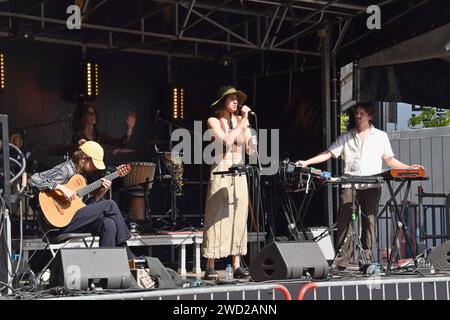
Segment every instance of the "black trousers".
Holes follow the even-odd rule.
[[[361,221],[362,225],[361,242],[366,259],[370,262],[372,259],[372,247],[375,241],[375,226],[379,200],[381,193],[381,188],[368,188],[370,189],[355,190],[355,202],[356,206],[361,208]],[[337,236],[335,239],[335,249],[337,253],[335,264],[341,267],[347,267],[350,258],[352,253],[352,239],[348,236],[353,232],[351,223],[352,217],[352,189],[347,188],[343,188],[341,192],[341,198],[340,213],[338,219],[338,225]]]
[[[62,233],[82,232],[88,232],[100,237],[99,247],[116,247],[124,244],[126,240],[130,238],[131,234],[127,227],[123,217],[116,203],[112,200],[105,200],[100,202],[88,205],[78,210],[74,217],[68,226],[63,229]]]

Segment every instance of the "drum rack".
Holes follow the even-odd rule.
[[[170,203],[170,208],[157,220],[159,221],[164,220],[165,215],[170,217],[170,223],[165,222],[170,225],[169,228],[174,229],[178,226],[179,217],[178,215],[180,211],[177,207],[177,198],[180,194],[180,190],[182,186],[178,183],[176,175],[180,173],[173,168],[169,167],[169,164],[176,165],[173,161],[174,161],[173,156],[171,153],[159,151],[155,144],[155,149],[157,158],[157,162],[156,166],[158,171],[158,176],[154,180],[159,180],[161,184],[163,180],[169,181]],[[172,156],[168,158],[168,154]]]

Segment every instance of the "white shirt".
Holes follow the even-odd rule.
[[[342,153],[344,157],[344,174],[362,176],[368,176],[381,173],[383,166],[383,159],[392,157],[394,156],[388,136],[385,132],[377,129],[372,125],[369,133],[363,142],[359,136],[356,129],[354,129],[340,136],[328,149],[332,154],[334,158],[338,158]],[[364,189],[376,187],[380,187],[380,184],[357,184],[356,189]],[[344,188],[349,188],[351,185],[343,185]]]

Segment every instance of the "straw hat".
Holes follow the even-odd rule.
[[[224,86],[220,88],[219,89],[217,95],[218,99],[209,106],[211,107],[215,107],[224,99],[229,95],[231,94],[235,94],[237,96],[238,104],[242,104],[246,101],[247,97],[247,95],[241,91],[239,90],[235,90],[237,89],[232,86]]]

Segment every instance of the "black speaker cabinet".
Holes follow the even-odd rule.
[[[329,268],[328,264],[318,244],[313,241],[306,241],[304,242],[273,242],[264,247],[251,263],[250,268],[250,276],[255,281],[279,280],[288,279],[298,279],[308,273],[315,279],[319,279],[326,278],[328,274]]]
[[[126,249],[121,247],[119,248],[73,248],[61,249],[56,257],[50,272],[50,284],[52,287],[59,286],[64,286],[69,289],[85,290],[94,286],[106,289],[125,289],[130,287],[131,278]]]
[[[437,271],[444,270],[450,270],[450,240],[445,242],[433,249],[431,253],[429,254],[428,259],[433,265],[435,270]]]

